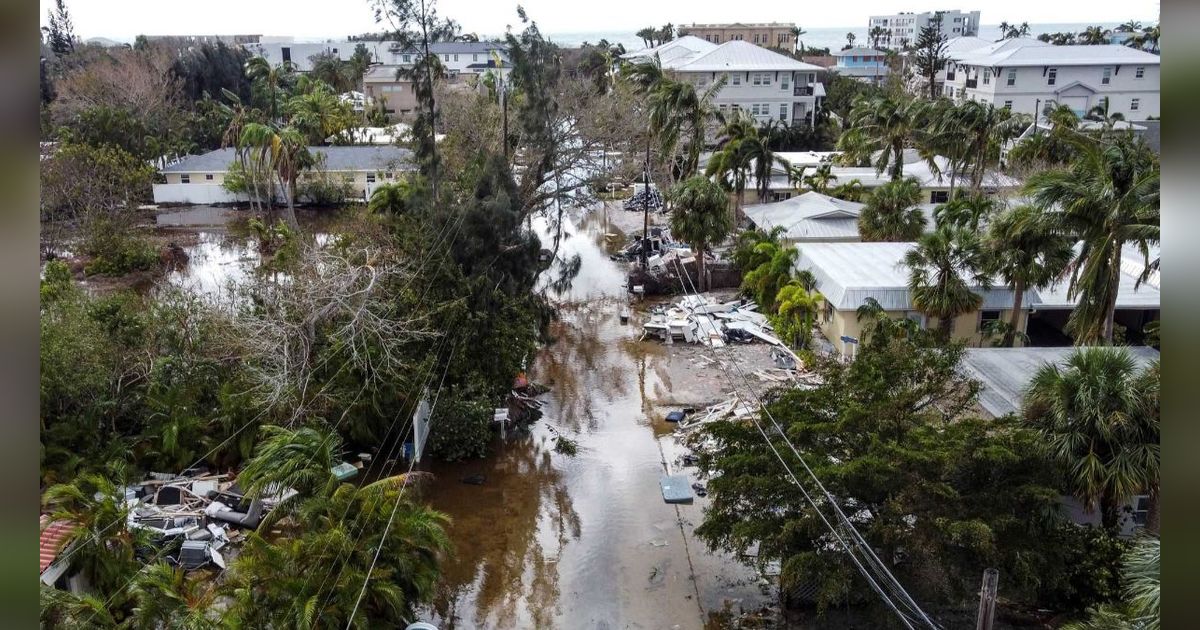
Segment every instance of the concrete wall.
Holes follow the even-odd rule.
[[[232,203],[245,200],[245,195],[236,195],[228,191],[218,184],[208,183],[191,183],[187,184],[175,183],[153,184],[153,198],[155,203],[173,203],[207,205],[211,204]]]

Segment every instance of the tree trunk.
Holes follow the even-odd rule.
[[[290,180],[284,183],[284,191],[287,198],[287,208],[285,218],[288,225],[294,230],[299,230],[299,226],[294,207],[294,195],[295,185],[294,180]]]
[[[696,254],[698,263],[697,267],[699,275],[698,287],[700,292],[708,291],[708,285],[706,273],[706,265],[704,253],[705,248],[703,243],[698,243]]]
[[[1118,528],[1120,511],[1120,507],[1118,502],[1106,494],[1101,497],[1099,507],[1102,527],[1109,532],[1115,534]]]
[[[943,343],[950,341],[953,328],[954,317],[939,317],[938,326],[938,333]]]
[[[903,176],[903,143],[898,141],[893,143],[893,147],[894,163],[892,167],[892,181],[899,181]]]
[[[1023,293],[1025,284],[1023,280],[1019,279],[1013,285],[1014,296],[1012,313],[1010,317],[1010,328],[1005,333],[1002,342],[1002,347],[1014,347],[1015,336],[1020,320],[1023,297]]]
[[[1108,346],[1112,346],[1115,320],[1115,311],[1121,272],[1120,268],[1122,243],[1118,242],[1114,248],[1114,253],[1110,261],[1111,273],[1110,271],[1111,287],[1110,296],[1107,300],[1105,319],[1102,330],[1102,344]]]

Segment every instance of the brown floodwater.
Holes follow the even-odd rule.
[[[684,452],[672,435],[672,426],[662,419],[672,395],[669,351],[655,342],[639,342],[640,326],[620,323],[618,313],[625,300],[624,265],[608,259],[606,234],[617,232],[598,209],[572,218],[560,252],[564,257],[580,254],[582,267],[569,292],[557,298],[561,319],[551,328],[556,341],[539,352],[529,376],[549,387],[543,418],[526,430],[496,441],[490,458],[426,467],[437,476],[426,495],[435,508],[449,514],[455,551],[447,563],[432,615],[441,628],[703,628],[715,611],[755,609],[775,599],[752,571],[725,554],[709,552],[691,533],[702,520],[706,499],[697,497],[693,505],[668,505],[662,500],[659,477],[681,470],[676,461]],[[553,450],[555,429],[579,444],[576,456],[561,455]],[[482,474],[483,485],[463,484],[463,478]],[[534,221],[534,229],[545,230],[547,225]]]

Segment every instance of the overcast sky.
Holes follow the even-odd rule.
[[[290,35],[302,38],[327,37],[336,38],[377,29],[369,0],[203,0],[194,3],[177,0],[66,0],[78,36],[85,38],[100,36],[129,41],[138,34],[180,35],[235,34]],[[544,33],[634,31],[647,24],[744,21],[791,21],[805,27],[851,27],[864,30],[869,15],[950,7],[952,3],[911,0],[830,0],[801,3],[791,0],[769,0],[757,3],[722,0],[519,0]],[[1095,1],[1077,0],[978,0],[956,8],[980,10],[982,24],[1028,21],[1032,24],[1059,23],[1114,23],[1134,19],[1149,23],[1158,20],[1158,0]],[[493,0],[438,0],[439,14],[456,19],[466,32],[493,35],[502,33],[507,24],[519,29],[515,1]],[[54,0],[41,0],[43,25]]]

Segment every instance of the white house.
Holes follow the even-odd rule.
[[[223,184],[236,157],[235,148],[223,148],[200,155],[187,156],[169,164],[161,170],[165,183],[153,184],[153,197],[156,204],[174,203],[203,205],[233,203],[245,200],[245,196],[229,192]],[[410,150],[394,146],[356,146],[312,146],[307,149],[321,161],[324,172],[339,176],[350,186],[353,195],[361,199],[367,199],[377,186],[398,180],[404,172],[415,170]],[[312,170],[300,174],[300,181],[313,176]]]
[[[286,62],[292,62],[301,73],[311,71],[311,57],[323,53],[332,54],[343,60],[350,60],[359,44],[364,45],[371,54],[372,63],[390,66],[410,66],[421,52],[413,48],[405,48],[397,41],[379,40],[350,41],[349,40],[313,43],[287,41],[277,42],[259,42],[243,44],[244,48],[253,54],[263,57],[274,66]],[[496,72],[507,72],[509,65],[507,44],[498,42],[438,42],[430,44],[430,53],[437,55],[449,74],[482,74],[493,68]],[[505,68],[499,69],[495,66],[493,53],[499,56]]]
[[[713,97],[713,104],[727,115],[740,110],[747,112],[759,122],[778,120],[784,123],[803,122],[813,123],[825,96],[824,87],[817,76],[824,68],[803,62],[745,41],[735,40],[718,45],[693,36],[685,36],[656,47],[627,54],[623,57],[635,63],[652,60],[656,55],[663,68],[680,80],[691,82],[700,91],[725,77],[726,85]]]
[[[783,229],[782,239],[789,242],[854,242],[859,240],[858,217],[865,204],[842,200],[813,191],[808,192],[779,202],[751,205],[744,207],[745,214],[758,228],[768,231],[778,227]]]
[[[880,47],[892,49],[900,49],[913,44],[919,35],[922,28],[927,27],[939,14],[942,19],[942,30],[948,37],[969,36],[977,35],[980,22],[980,11],[972,11],[945,10],[919,13],[902,13],[887,15],[877,15],[869,17],[868,32],[877,27],[884,29],[885,35],[877,42]]]
[[[1028,114],[1043,111],[1048,103],[1066,105],[1082,116],[1095,106],[1103,106],[1107,100],[1109,114],[1120,113],[1127,120],[1143,120],[1160,115],[1160,58],[1156,55],[1120,45],[1075,45],[1059,46],[1028,38],[1015,38],[972,49],[965,47],[949,54],[952,60],[946,71],[943,94],[959,101],[970,100],[993,104]]]

